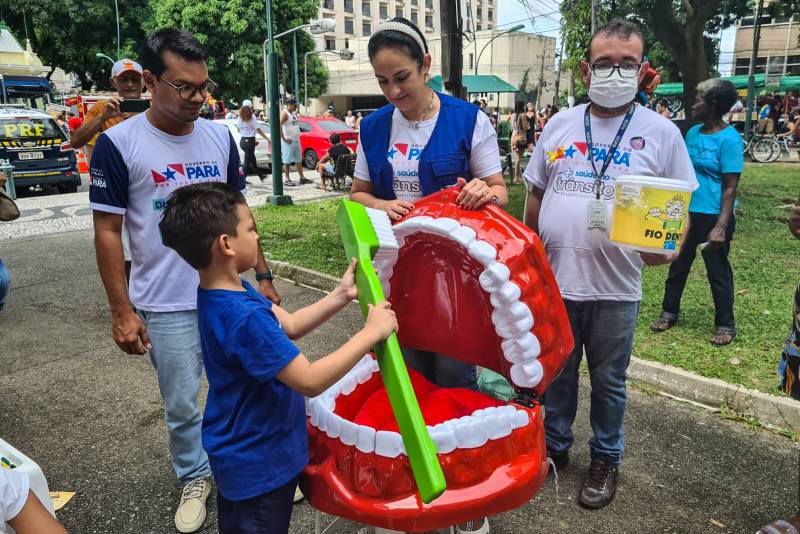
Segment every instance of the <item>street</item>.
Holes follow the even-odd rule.
[[[180,489],[170,467],[163,413],[155,375],[147,357],[125,355],[112,343],[106,299],[95,264],[91,229],[62,233],[42,227],[11,240],[0,232],[0,254],[11,272],[12,285],[5,311],[0,314],[0,436],[39,463],[49,479],[50,489],[78,493],[57,515],[70,532],[82,534],[174,533],[173,516]],[[780,517],[798,514],[798,450],[789,439],[665,398],[645,388],[631,390],[626,425],[626,453],[617,500],[601,511],[585,511],[575,503],[588,463],[588,381],[584,382],[576,427],[576,441],[570,465],[559,477],[558,493],[551,475],[539,495],[524,507],[490,519],[493,534],[520,534],[532,532],[677,532],[695,533],[750,532]],[[303,351],[314,359],[334,349],[358,329],[362,321],[355,304],[298,343]],[[322,296],[316,291],[278,280],[278,288],[288,310],[303,306]],[[294,534],[313,532],[314,512],[306,502],[296,507],[290,531]],[[209,499],[209,516],[202,532],[217,532],[214,497]],[[76,208],[71,217],[89,216],[88,207]]]

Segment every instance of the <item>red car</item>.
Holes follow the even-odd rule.
[[[329,140],[330,136],[335,133],[340,134],[340,140],[355,153],[358,145],[358,132],[339,120],[334,118],[301,116],[298,120],[301,133],[300,140],[303,162],[304,166],[309,169],[315,169],[318,161],[324,156],[332,145]]]

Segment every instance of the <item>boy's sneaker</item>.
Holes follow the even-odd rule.
[[[602,508],[611,503],[614,498],[617,486],[619,472],[618,467],[607,462],[597,459],[592,459],[590,465],[586,481],[584,483],[579,496],[578,501],[581,505],[587,508],[594,509]]]
[[[175,514],[175,525],[177,530],[182,533],[191,533],[199,530],[202,526],[206,518],[206,502],[211,490],[211,476],[194,479],[183,487],[180,503]]]

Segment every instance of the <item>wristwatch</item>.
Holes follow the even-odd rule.
[[[273,280],[274,276],[270,268],[267,271],[263,272],[256,272],[255,277],[258,282],[265,280]]]

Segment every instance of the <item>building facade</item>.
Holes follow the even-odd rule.
[[[431,77],[441,73],[441,34],[439,0],[321,0],[320,17],[335,19],[336,25],[334,31],[316,37],[318,50],[336,51],[346,49],[355,53],[352,60],[344,60],[333,54],[320,54],[321,59],[327,63],[329,78],[326,94],[310,102],[308,114],[320,114],[331,105],[338,113],[353,110],[378,108],[386,103],[372,71],[367,52],[368,40],[374,29],[382,20],[401,16],[416,24],[424,33],[432,58]],[[544,61],[544,93],[541,100],[546,103],[552,102],[555,38],[518,32],[501,35],[505,29],[497,27],[497,0],[469,0],[461,5],[468,15],[467,34],[474,37],[472,42],[464,41],[464,74],[474,74],[479,55],[478,73],[496,75],[517,87],[529,68],[528,77],[536,84]],[[496,94],[470,95],[471,98],[486,98],[491,107],[507,108],[513,105],[514,94],[501,94],[498,102]]]
[[[798,37],[800,33],[800,16],[796,15],[789,17],[773,17],[767,14],[762,16],[758,52],[755,67],[755,74],[766,73],[768,84],[777,84],[782,76],[800,76],[800,48],[798,44]],[[733,75],[747,75],[753,48],[754,16],[742,18],[737,29],[735,41]]]

